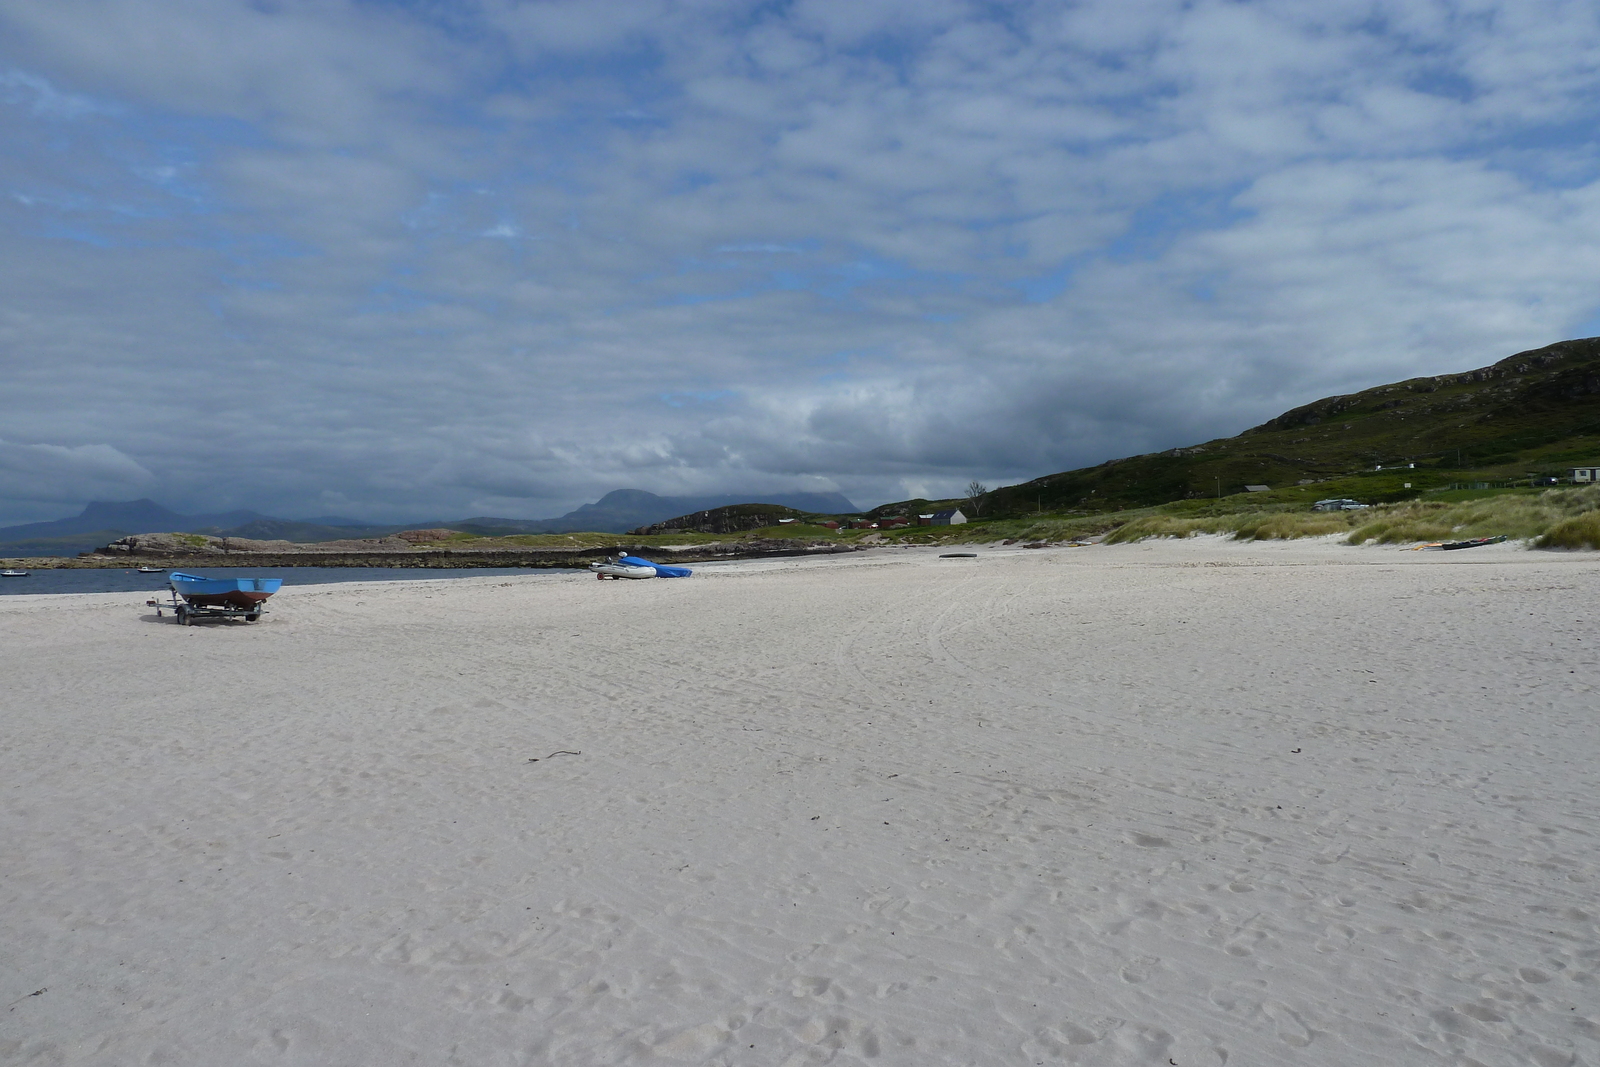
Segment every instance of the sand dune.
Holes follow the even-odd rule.
[[[919,551],[705,567],[691,581],[605,582],[567,575],[312,587],[282,592],[263,624],[180,628],[153,616],[137,594],[6,598],[0,605],[5,674],[0,761],[0,1062],[26,1064],[1165,1064],[1568,1064],[1600,1062],[1600,574],[1594,554],[1537,554],[1505,546],[1444,555],[1311,544],[1247,545],[1199,541],[1039,551],[986,550],[970,561]]]

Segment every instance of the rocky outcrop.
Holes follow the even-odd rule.
[[[281,540],[265,540],[191,533],[144,533],[120,538],[96,550],[101,555],[149,556],[224,557],[243,554],[414,551],[417,545],[399,535],[376,538],[337,540],[306,544]]]
[[[411,544],[426,544],[447,540],[458,535],[458,531],[450,529],[436,528],[435,529],[405,530],[398,532],[395,536]]]

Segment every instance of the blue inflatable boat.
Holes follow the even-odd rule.
[[[634,579],[654,577],[671,578],[687,577],[692,575],[691,568],[654,563],[636,556],[620,555],[614,560],[592,563],[590,567],[600,579],[614,578],[619,579],[623,578]]]

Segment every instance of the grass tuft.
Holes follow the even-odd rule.
[[[1593,510],[1559,521],[1534,543],[1541,548],[1600,549],[1600,510]]]

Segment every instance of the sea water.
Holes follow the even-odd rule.
[[[464,577],[513,576],[524,578],[588,573],[577,568],[412,568],[390,567],[201,567],[185,572],[213,578],[239,577],[281,578],[285,587],[353,582],[407,580],[447,580]],[[147,591],[153,594],[167,591],[167,572],[140,573],[132,569],[92,568],[31,570],[27,577],[0,578],[0,595]]]

